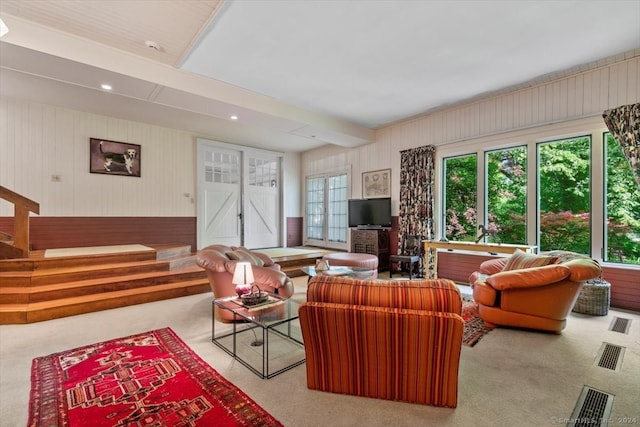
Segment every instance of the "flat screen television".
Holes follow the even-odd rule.
[[[348,199],[348,219],[349,227],[368,228],[384,228],[391,227],[391,198],[378,198],[374,199]]]

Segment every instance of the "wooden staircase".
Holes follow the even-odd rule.
[[[30,247],[29,240],[29,219],[30,211],[39,215],[39,204],[19,194],[12,191],[5,187],[0,186],[0,198],[14,205],[14,236],[0,231],[0,259],[7,258],[15,258],[28,256]]]
[[[195,258],[189,246],[175,246],[165,245],[152,251],[131,252],[114,254],[45,258],[44,251],[32,252],[28,258],[21,258],[0,260],[0,324],[23,324],[160,300],[207,292],[211,292],[205,271],[195,264]]]

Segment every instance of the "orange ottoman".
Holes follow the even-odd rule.
[[[374,255],[362,253],[334,253],[323,256],[323,259],[327,260],[331,266],[343,266],[360,267],[376,271],[371,278],[373,279],[377,278],[378,270],[378,257]]]

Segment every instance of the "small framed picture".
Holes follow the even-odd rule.
[[[391,169],[385,169],[376,171],[364,172],[362,175],[362,186],[363,198],[382,198],[391,197]]]
[[[139,177],[141,177],[141,145],[106,140],[95,138],[90,138],[90,173]]]

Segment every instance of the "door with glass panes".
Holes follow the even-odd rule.
[[[197,228],[199,248],[214,244],[222,244],[230,246],[245,246],[249,248],[276,247],[280,245],[281,211],[280,158],[277,153],[264,152],[212,141],[198,139],[198,209]]]

